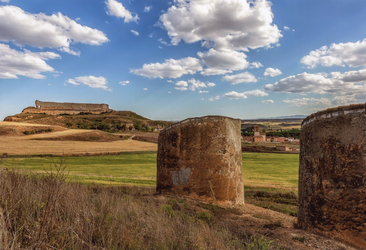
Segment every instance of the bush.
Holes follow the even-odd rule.
[[[74,125],[70,122],[66,122],[66,126],[70,128],[71,127]]]
[[[32,133],[29,131],[24,131],[24,134],[28,135]]]

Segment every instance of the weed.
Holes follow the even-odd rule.
[[[264,228],[273,229],[271,230],[276,229],[280,227],[283,227],[282,222],[278,220],[278,221],[273,222],[275,223],[268,223],[263,226]]]
[[[305,241],[305,237],[293,237],[292,240],[296,240],[301,242],[304,243]]]

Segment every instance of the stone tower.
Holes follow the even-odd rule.
[[[241,124],[241,120],[218,116],[208,116],[199,118],[191,118],[175,124],[160,132],[158,145],[157,168],[157,191],[164,193],[171,193],[218,204],[244,204],[244,188],[242,170],[241,136],[240,132]]]
[[[299,194],[299,201],[298,222],[300,227],[304,229],[311,229],[327,236],[342,240],[361,249],[366,249],[366,135],[366,119],[365,104],[359,104],[329,109],[312,114],[303,120],[300,139]]]

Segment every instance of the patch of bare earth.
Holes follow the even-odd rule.
[[[71,129],[67,129],[57,126],[30,126],[30,124],[10,123],[0,123],[0,154],[17,155],[63,155],[67,156],[86,155],[116,154],[122,152],[153,151],[157,151],[157,144],[132,140],[123,140],[132,135],[115,135],[93,130]],[[37,128],[46,129],[52,127],[52,132],[46,132],[37,134],[25,135],[23,131],[41,130]],[[4,136],[1,131],[8,131]]]

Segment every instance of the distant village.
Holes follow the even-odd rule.
[[[247,135],[246,133],[242,133],[242,140],[243,142],[252,143],[261,143],[259,142],[266,143],[286,143],[286,142],[291,144],[298,145],[301,141],[297,138],[289,136],[289,137],[280,136],[276,135],[272,135],[272,136],[266,134],[272,134],[270,133],[260,132],[260,128],[258,125],[254,125],[254,127],[252,135]],[[280,151],[296,151],[298,147],[294,147],[282,146],[276,145],[276,149]]]

